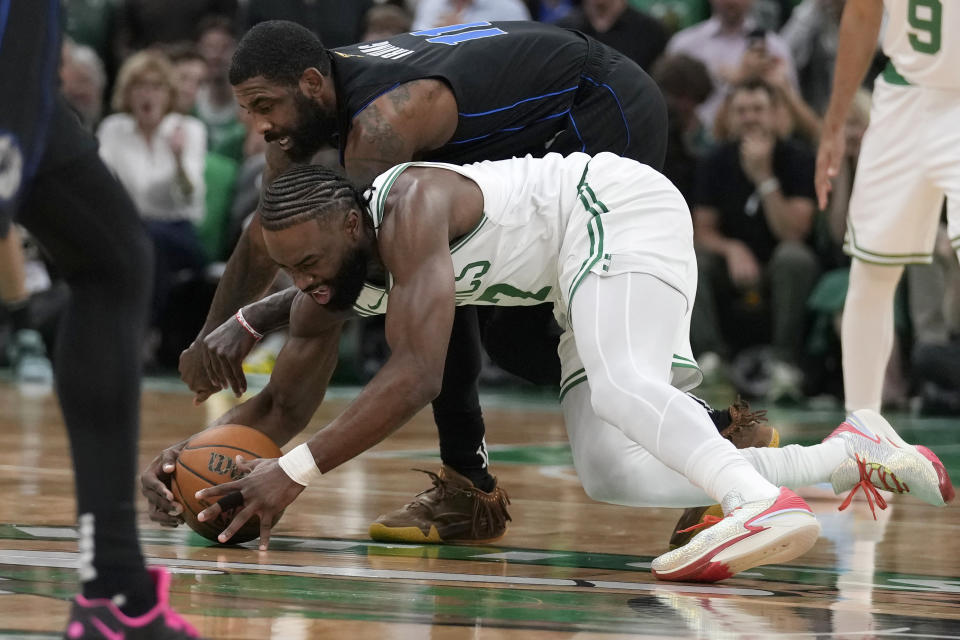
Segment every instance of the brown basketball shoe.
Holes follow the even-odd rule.
[[[507,522],[511,520],[506,508],[510,501],[506,491],[497,486],[489,494],[474,486],[471,481],[446,465],[442,465],[439,475],[429,471],[414,469],[430,476],[434,486],[418,494],[412,502],[400,509],[379,517],[369,528],[369,536],[375,541],[421,543],[449,543],[482,544],[497,540],[506,533]]]
[[[735,403],[727,409],[730,420],[729,425],[720,432],[723,437],[729,440],[739,449],[758,447],[779,447],[779,436],[778,431],[767,423],[765,410],[752,412],[747,402],[738,397]],[[693,507],[685,509],[675,528],[668,544],[671,550],[684,545],[695,535],[704,529],[709,527],[724,517],[720,504],[711,506]]]

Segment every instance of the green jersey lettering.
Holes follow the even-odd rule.
[[[932,55],[937,53],[941,49],[942,26],[942,13],[943,9],[941,0],[909,0],[908,11],[908,21],[911,27],[917,31],[909,34],[909,41],[914,50],[920,53]]]
[[[480,278],[489,271],[490,266],[490,262],[486,261],[479,261],[468,264],[464,267],[459,276],[455,278],[457,285],[464,281],[469,281],[470,289],[461,290],[458,286],[456,292],[457,298],[468,296],[478,290],[481,284]]]
[[[493,304],[498,304],[502,301],[497,297],[500,295],[513,298],[522,299],[533,299],[543,303],[547,298],[551,290],[550,286],[544,287],[535,293],[520,290],[508,284],[493,284],[485,290],[481,296],[477,298],[477,302],[485,302]]]

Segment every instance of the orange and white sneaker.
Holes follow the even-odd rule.
[[[714,582],[728,578],[739,572],[758,566],[789,561],[807,552],[815,543],[822,528],[806,502],[784,486],[776,498],[744,503],[738,493],[732,492],[725,497],[722,503],[724,518],[710,521],[712,526],[696,535],[686,544],[654,559],[652,569],[654,576],[660,580],[706,582]]]
[[[910,445],[902,439],[884,418],[872,410],[858,410],[849,415],[824,441],[839,438],[844,440],[849,457],[832,472],[831,481],[836,494],[850,491],[839,510],[847,508],[858,489],[862,489],[875,516],[875,505],[886,508],[886,503],[877,489],[901,494],[908,493],[934,506],[944,506],[953,499],[955,492],[948,474],[940,459],[927,447]]]

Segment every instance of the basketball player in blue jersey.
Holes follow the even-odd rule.
[[[60,325],[54,371],[57,389],[71,445],[75,477],[79,532],[81,594],[74,599],[65,636],[71,640],[111,638],[170,640],[198,637],[196,631],[169,606],[170,575],[161,568],[146,569],[137,537],[134,490],[139,421],[140,373],[139,353],[146,316],[152,265],[151,249],[132,201],[99,159],[95,140],[57,94],[56,77],[60,57],[59,0],[15,0],[0,3],[0,201],[0,236],[7,233],[13,220],[24,226],[43,247],[72,291]]]
[[[253,515],[261,518],[261,550],[269,544],[270,524],[310,483],[371,447],[403,425],[439,393],[455,305],[524,306],[540,298],[550,303],[561,330],[562,408],[577,472],[586,491],[594,499],[630,506],[689,506],[722,503],[724,517],[686,544],[653,560],[652,571],[659,579],[713,582],[758,565],[790,561],[810,549],[821,529],[807,504],[788,488],[829,481],[837,492],[863,490],[871,500],[879,497],[878,488],[908,494],[942,507],[955,493],[941,461],[927,448],[908,445],[880,415],[868,409],[854,413],[819,445],[738,449],[719,435],[703,406],[682,391],[698,383],[699,377],[672,367],[676,354],[689,351],[689,319],[695,295],[697,274],[691,219],[681,194],[655,170],[609,153],[592,156],[576,153],[470,164],[404,163],[378,176],[367,199],[344,180],[319,167],[295,167],[273,181],[260,206],[267,252],[291,277],[297,287],[287,297],[326,315],[330,326],[346,311],[386,313],[386,333],[391,351],[388,361],[345,411],[307,441],[278,459],[252,461],[247,478],[199,491],[196,497],[218,503],[198,514],[201,521],[217,517],[223,507],[244,507],[219,538],[224,543]]]
[[[323,143],[337,148],[346,174],[363,184],[398,162],[420,159],[460,163],[530,154],[609,151],[660,168],[666,146],[666,110],[656,85],[637,65],[615,51],[579,33],[536,23],[472,23],[395,36],[387,41],[326,50],[312,33],[290,22],[268,22],[255,26],[240,42],[230,71],[236,97],[269,143],[265,185],[281,170],[309,158]],[[507,523],[506,496],[489,472],[477,386],[480,365],[480,332],[476,310],[468,307],[457,310],[441,394],[433,402],[443,464],[439,481],[459,491],[443,491],[440,486],[421,494],[405,507],[380,518],[370,530],[375,539],[424,542],[493,540],[503,534]],[[259,297],[272,281],[278,267],[267,257],[257,216],[232,255],[201,333],[181,358],[181,376],[201,401],[218,388],[246,389],[240,361],[265,329],[247,321],[236,310]],[[531,308],[494,310],[485,321],[485,345],[493,360],[510,371],[539,384],[556,384],[561,367],[556,352],[559,333],[553,329],[549,304]],[[340,332],[328,331],[302,347],[300,359],[285,362],[289,378],[327,383]],[[144,492],[154,505],[153,518],[175,526],[181,506],[172,504],[168,486],[176,446],[144,473]],[[295,421],[311,415],[320,401],[313,384],[296,389],[274,384],[271,412],[287,409]],[[748,444],[769,444],[774,430],[753,423],[748,412],[734,410],[738,432]],[[478,529],[472,516],[479,502],[499,505],[489,527]],[[720,429],[731,426],[731,415],[727,410],[713,413]],[[677,364],[688,369],[693,366],[690,358]]]

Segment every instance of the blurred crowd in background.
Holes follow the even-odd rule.
[[[846,291],[849,260],[842,251],[848,202],[862,135],[869,120],[871,84],[885,63],[880,52],[847,122],[847,157],[826,211],[817,210],[813,186],[814,156],[822,115],[829,98],[843,0],[403,0],[63,0],[65,37],[61,70],[62,92],[100,142],[101,156],[136,202],[156,251],[151,329],[142,354],[147,371],[174,373],[179,352],[191,342],[201,325],[222,268],[258,200],[265,145],[234,101],[228,74],[232,53],[246,29],[263,20],[290,19],[313,30],[328,48],[388,38],[396,33],[481,20],[537,20],[579,30],[621,51],[642,66],[659,83],[670,111],[669,146],[665,172],[685,196],[692,211],[700,275],[690,339],[707,382],[727,382],[748,398],[795,404],[842,397],[838,328]],[[944,233],[933,265],[908,267],[897,302],[897,345],[886,376],[885,405],[931,413],[960,413],[960,270]],[[27,239],[29,300],[7,301],[0,315],[0,344],[15,375],[44,377],[44,364],[66,291],[40,250]],[[388,354],[372,319],[357,324],[342,350],[340,380],[363,381],[376,370]],[[248,362],[251,371],[268,372],[283,337],[267,340]],[[521,384],[489,364],[483,376],[487,384]],[[763,211],[765,190],[780,187],[778,211]]]

